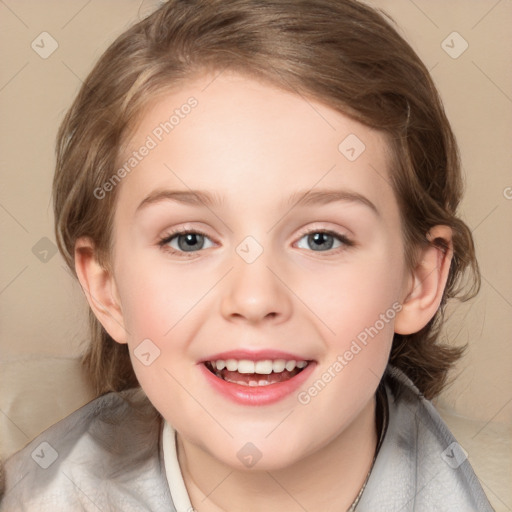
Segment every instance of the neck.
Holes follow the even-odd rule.
[[[185,483],[194,509],[198,512],[232,512],[242,510],[249,512],[264,510],[271,512],[286,510],[290,512],[317,511],[325,512],[347,510],[355,499],[364,483],[372,465],[377,443],[377,432],[375,418],[375,399],[372,399],[351,424],[319,450],[288,467],[271,471],[240,471],[220,462],[201,449],[184,440],[178,434],[178,458]]]

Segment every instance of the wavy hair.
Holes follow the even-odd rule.
[[[437,91],[427,69],[385,14],[355,0],[168,0],[158,10],[120,35],[104,53],[86,79],[59,129],[56,150],[57,161],[53,189],[56,235],[59,248],[70,268],[74,273],[74,245],[79,236],[88,236],[94,241],[100,262],[108,266],[114,212],[116,204],[116,188],[100,201],[93,192],[114,174],[120,149],[150,103],[168,91],[207,71],[231,70],[261,79],[289,91],[318,100],[364,124],[387,134],[392,153],[391,180],[400,209],[407,263],[414,266],[415,248],[431,242],[443,247],[442,240],[429,242],[425,236],[432,226],[442,224],[452,227],[454,254],[441,307],[431,321],[419,332],[406,336],[395,334],[389,362],[404,371],[428,399],[437,396],[445,384],[448,371],[462,354],[463,348],[444,345],[438,341],[446,300],[456,297],[466,300],[478,291],[480,279],[471,232],[456,213],[463,189],[457,145]],[[115,343],[91,312],[91,341],[83,362],[97,394],[138,386],[126,345]]]

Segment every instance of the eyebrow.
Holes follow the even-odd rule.
[[[323,190],[295,192],[289,199],[289,203],[292,207],[323,204],[328,204],[339,201],[359,203],[369,208],[378,216],[380,216],[380,212],[372,201],[363,195],[354,191],[342,190],[333,190],[327,189]]]
[[[153,204],[168,200],[195,206],[205,206],[210,207],[219,205],[223,202],[221,198],[206,191],[192,190],[185,191],[171,190],[156,190],[149,194],[137,207],[137,212],[147,206]]]
[[[288,200],[288,204],[293,208],[298,206],[323,205],[339,201],[359,203],[369,208],[379,217],[380,213],[374,203],[364,196],[356,192],[344,190],[333,190],[327,189],[314,191],[308,190],[295,192]],[[209,208],[223,204],[222,197],[210,193],[206,191],[195,190],[181,191],[164,189],[166,190],[156,190],[150,193],[137,207],[136,212],[137,212],[149,205],[169,200],[194,206],[205,206]]]

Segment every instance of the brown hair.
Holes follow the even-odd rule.
[[[61,125],[57,140],[57,160],[53,191],[57,240],[60,250],[74,273],[74,246],[78,237],[89,236],[94,241],[100,262],[108,266],[112,221],[116,198],[116,188],[99,201],[94,192],[114,175],[120,149],[148,105],[166,91],[203,72],[228,69],[253,76],[298,94],[319,100],[356,120],[387,134],[392,151],[391,179],[401,211],[407,262],[414,265],[414,248],[427,243],[426,234],[433,225],[445,224],[453,229],[454,255],[441,307],[432,320],[420,332],[407,336],[395,335],[389,362],[404,371],[428,398],[436,396],[445,384],[448,371],[461,354],[463,349],[440,344],[438,338],[446,300],[453,297],[468,298],[478,291],[480,280],[470,229],[455,215],[462,189],[458,149],[440,99],[427,69],[382,13],[354,0],[168,0],[160,9],[122,34],[105,52],[87,78]],[[97,394],[138,386],[126,346],[113,341],[91,312],[92,339],[84,362]],[[462,295],[462,275],[467,268],[470,272],[466,295]],[[443,248],[443,241],[432,241]]]

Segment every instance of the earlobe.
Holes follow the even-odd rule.
[[[75,259],[75,268],[78,278],[91,308],[97,318],[112,338],[119,343],[127,342],[122,310],[115,282],[111,272],[98,262],[93,241],[87,237],[82,237],[77,240],[74,253]]]
[[[450,227],[442,225],[432,227],[427,236],[429,244],[419,250],[417,263],[411,274],[402,304],[402,309],[395,319],[395,332],[404,335],[412,334],[421,330],[433,318],[441,303],[448,277],[453,254],[452,231]]]

